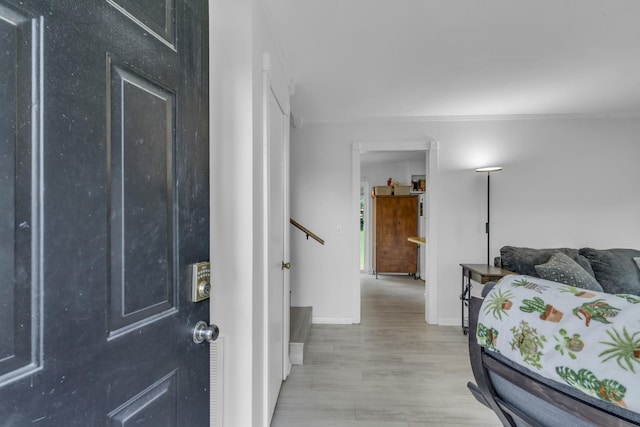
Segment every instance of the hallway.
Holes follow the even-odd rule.
[[[493,413],[476,402],[465,386],[473,378],[469,366],[466,338],[458,326],[428,326],[424,320],[424,283],[404,276],[380,275],[378,280],[368,274],[361,277],[362,305],[362,325],[313,325],[304,365],[294,365],[288,379],[283,383],[271,427],[365,427],[500,426],[499,421]]]

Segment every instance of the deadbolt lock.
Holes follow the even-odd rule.
[[[211,290],[210,275],[210,262],[200,262],[191,265],[191,281],[190,286],[191,290],[190,297],[191,302],[198,302],[206,299],[210,297]]]
[[[205,298],[207,298],[210,296],[210,292],[211,286],[209,282],[203,282],[198,284],[198,296]]]

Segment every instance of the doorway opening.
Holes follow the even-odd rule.
[[[437,231],[435,226],[437,219],[436,198],[437,190],[437,155],[438,143],[434,140],[391,142],[383,143],[375,142],[353,142],[352,171],[353,219],[360,222],[362,214],[362,227],[353,227],[357,231],[353,236],[353,253],[363,254],[362,245],[364,244],[365,260],[353,264],[352,288],[353,294],[353,323],[360,323],[361,315],[361,302],[360,279],[361,271],[370,272],[366,267],[368,260],[366,250],[371,245],[366,243],[367,229],[367,220],[370,219],[366,203],[370,197],[363,197],[361,165],[361,157],[373,152],[421,152],[425,157],[426,171],[425,175],[428,189],[423,196],[422,205],[423,211],[426,217],[424,221],[424,235],[427,239],[426,244],[421,247],[419,253],[419,263],[424,274],[425,286],[425,319],[428,324],[437,324],[437,250]],[[365,241],[361,244],[363,236]]]

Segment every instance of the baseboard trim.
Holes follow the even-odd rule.
[[[441,326],[460,326],[461,324],[461,319],[459,318],[439,318],[438,321],[438,325]]]
[[[312,319],[312,323],[315,324],[353,324],[353,322],[352,318],[341,318],[321,317],[313,317]]]

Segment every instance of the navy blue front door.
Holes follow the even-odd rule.
[[[48,0],[34,1],[0,0],[0,241],[0,424],[11,426],[208,426],[209,353],[207,344],[194,344],[191,333],[196,321],[209,319],[208,301],[193,303],[188,301],[189,264],[208,259],[209,246],[207,1],[193,0]]]

